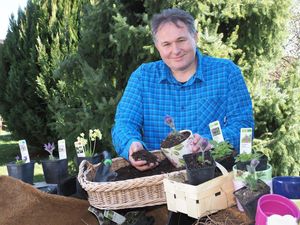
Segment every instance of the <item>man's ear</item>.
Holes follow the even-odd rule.
[[[197,43],[198,39],[198,32],[195,32],[194,37],[195,43]]]
[[[158,51],[157,41],[155,41],[154,44],[155,47]]]

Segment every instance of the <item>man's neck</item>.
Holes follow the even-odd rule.
[[[189,67],[185,70],[172,71],[172,73],[176,80],[180,82],[186,82],[195,74],[197,66],[197,59],[195,59],[194,63]]]

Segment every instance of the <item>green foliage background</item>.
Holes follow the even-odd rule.
[[[281,50],[286,33],[284,29],[289,13],[290,1],[280,0],[275,1],[233,0],[210,0],[204,1],[184,0],[72,0],[68,1],[58,0],[29,0],[25,11],[19,11],[18,19],[11,18],[11,28],[3,45],[0,45],[0,113],[17,139],[25,139],[32,145],[39,147],[49,140],[54,141],[60,138],[66,138],[69,154],[74,154],[73,142],[79,134],[93,128],[100,128],[103,133],[103,140],[99,149],[112,149],[110,131],[112,126],[116,106],[126,85],[127,80],[133,70],[143,62],[159,59],[159,56],[152,43],[149,22],[153,14],[165,8],[178,7],[187,10],[195,17],[199,34],[198,46],[204,54],[232,59],[241,67],[253,99],[256,124],[255,133],[255,149],[266,152],[270,157],[276,174],[289,174],[300,175],[299,150],[299,76],[299,65],[295,64],[278,81],[270,80],[270,72],[279,61],[282,55]]]

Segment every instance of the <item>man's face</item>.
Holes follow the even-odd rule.
[[[160,54],[162,59],[170,68],[174,72],[184,72],[194,68],[195,66],[195,60],[196,46],[197,34],[193,35],[189,32],[187,27],[184,23],[179,21],[178,23],[179,27],[174,24],[170,22],[160,25],[157,32],[155,36],[155,45]]]

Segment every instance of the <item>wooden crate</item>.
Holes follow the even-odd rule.
[[[226,169],[221,165],[217,163],[217,166],[221,171],[223,175],[206,182],[199,185],[195,186],[185,183],[187,179],[185,172],[180,174],[171,175],[164,179],[164,189],[166,194],[167,204],[168,210],[175,212],[179,212],[187,214],[189,216],[197,219],[210,214],[218,211],[232,206],[236,204],[235,199],[233,193],[234,189],[233,182],[233,173],[228,173]]]

